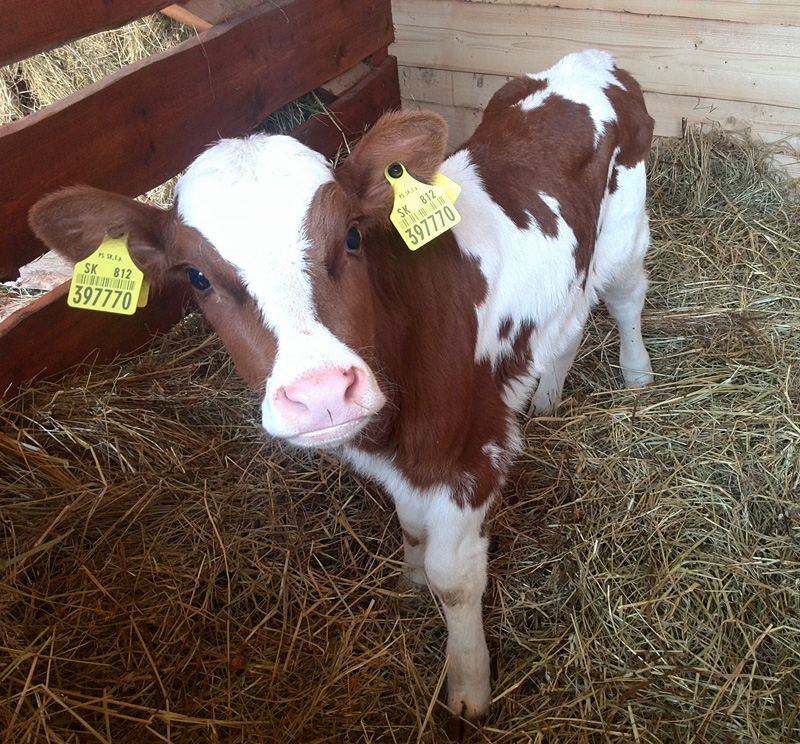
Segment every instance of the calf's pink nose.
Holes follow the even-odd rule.
[[[366,374],[355,366],[348,369],[342,368],[328,368],[313,371],[278,389],[273,398],[275,408],[287,422],[291,422],[302,433],[311,432],[336,426],[360,418],[369,413],[364,404],[365,394],[369,384]]]

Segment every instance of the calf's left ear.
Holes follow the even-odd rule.
[[[167,211],[145,204],[124,196],[87,186],[74,186],[49,194],[37,202],[29,211],[29,223],[33,231],[46,246],[75,262],[83,260],[98,248],[106,235],[117,238],[127,233],[129,251],[134,262],[154,285],[161,284],[169,267],[168,251],[172,241],[170,237],[174,230],[171,211]]]
[[[432,181],[443,161],[447,144],[448,131],[446,121],[437,114],[430,112],[391,112],[383,115],[358,143],[345,161],[336,171],[337,180],[343,187],[362,207],[367,217],[387,218],[393,203],[393,191],[384,174],[386,168],[393,163],[401,163],[413,177],[425,182]]]

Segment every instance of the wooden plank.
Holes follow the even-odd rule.
[[[274,110],[346,70],[374,52],[384,49],[392,39],[390,0],[297,0],[282,7],[263,5],[195,37],[174,48],[133,65],[48,108],[0,128],[0,274],[0,280],[16,277],[17,270],[44,250],[28,230],[27,210],[42,195],[67,184],[84,183],[134,196],[156,186],[182,170],[210,141],[247,132]]]
[[[751,103],[795,107],[800,99],[800,26],[756,25],[599,11],[466,2],[458,0],[395,0],[394,11],[397,41],[392,50],[402,65],[501,75],[517,75],[524,71],[545,69],[566,53],[589,47],[606,48],[651,92],[745,101]]]
[[[170,5],[172,0],[87,0],[77,2],[70,0],[8,0],[0,3],[0,67],[89,34],[118,27]]]
[[[178,291],[154,296],[146,308],[138,310],[132,317],[72,309],[65,304],[69,285],[68,281],[0,323],[0,398],[13,396],[23,381],[39,376],[54,376],[85,359],[108,360],[119,354],[130,353],[147,343],[153,335],[167,330],[182,317],[188,295]],[[330,117],[322,116],[312,118],[296,129],[292,134],[330,158],[336,155],[346,136],[351,141],[377,120],[382,112],[399,107],[399,93],[396,58],[390,57],[382,66],[371,73],[329,107]]]
[[[209,22],[187,10],[183,6],[177,5],[170,5],[161,11],[162,14],[185,25],[193,28],[196,33],[210,29],[214,24]]]
[[[189,299],[188,293],[179,292],[159,296],[131,317],[91,311],[77,311],[67,306],[66,300],[71,284],[66,282],[0,322],[0,355],[3,361],[0,367],[0,398],[14,396],[22,382],[42,374],[53,375],[85,360],[103,361],[113,358],[116,354],[132,352],[146,344],[153,336],[171,328],[184,315],[184,305]]]
[[[319,88],[320,93],[326,96],[338,97],[351,88],[368,75],[371,69],[369,64],[363,62],[331,80],[321,85]]]
[[[220,23],[229,18],[240,13],[245,10],[261,4],[266,0],[188,0],[181,4],[186,10],[213,25]],[[280,4],[274,0],[269,0],[274,7]],[[281,0],[284,4],[286,0]]]
[[[684,118],[689,123],[715,123],[729,130],[749,129],[752,133],[767,142],[783,141],[787,152],[800,148],[800,108],[781,107],[696,96],[683,96],[646,92],[647,105],[656,122],[656,134],[662,136],[680,136]],[[430,105],[437,104],[465,109],[483,109],[493,95],[510,77],[408,67],[404,66],[400,68],[401,94],[404,100]],[[462,115],[457,121],[466,121]]]
[[[347,150],[383,112],[400,108],[400,96],[396,58],[390,55],[381,66],[357,83],[344,95],[328,107],[325,113],[317,114],[292,132],[299,140],[332,158],[342,149]]]
[[[786,25],[800,25],[800,4],[795,0],[674,0],[667,2],[663,0],[549,0],[468,0],[472,2],[485,2],[502,4],[533,5],[581,10],[590,9],[650,15],[664,15],[759,24]]]

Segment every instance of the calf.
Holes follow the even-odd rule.
[[[190,281],[199,303],[246,380],[260,393],[263,426],[269,434],[297,445],[336,451],[357,471],[378,481],[393,499],[402,529],[408,579],[429,585],[441,603],[448,627],[448,707],[453,715],[475,722],[485,716],[490,702],[489,657],[482,626],[481,599],[487,580],[487,519],[497,505],[511,461],[521,445],[517,415],[529,405],[537,415],[550,411],[558,402],[591,308],[602,298],[620,328],[620,369],[628,387],[645,385],[653,379],[639,320],[647,285],[642,261],[649,241],[645,201],[645,166],[653,129],[638,84],[601,51],[569,55],[546,72],[512,80],[493,96],[473,137],[445,160],[446,123],[433,113],[391,113],[383,116],[335,170],[318,154],[289,137],[260,135],[217,143],[198,158],[179,182],[175,208],[165,211],[88,187],[72,187],[43,198],[31,211],[32,228],[47,245],[80,261],[97,247],[105,235],[128,234],[131,257],[156,286]],[[389,220],[394,198],[385,170],[396,163],[427,184],[441,172],[461,186],[459,224],[416,252],[410,252]]]

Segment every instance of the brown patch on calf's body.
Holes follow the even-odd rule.
[[[484,112],[482,123],[498,114],[504,115],[509,108],[518,104],[528,97],[546,89],[548,84],[546,79],[523,76],[511,80],[504,85],[493,95]]]
[[[504,430],[504,422],[496,419],[503,406],[487,366],[475,366],[474,351],[477,329],[476,306],[484,299],[487,287],[475,261],[463,255],[449,233],[417,252],[410,252],[393,230],[387,230],[380,236],[365,235],[364,242],[375,299],[375,358],[382,363],[376,371],[391,382],[392,388],[383,392],[390,398],[378,422],[380,433],[360,444],[365,450],[386,453],[414,487],[424,490],[443,483],[454,489],[466,503],[474,498],[480,502],[488,497],[480,472],[481,468],[480,444],[493,436],[484,432],[486,428]],[[466,494],[465,483],[475,484],[473,493]],[[371,349],[358,350],[367,357]]]
[[[614,73],[624,90],[613,85],[605,91],[617,115],[619,132],[617,138],[620,149],[617,161],[618,165],[629,168],[647,160],[652,143],[654,121],[647,112],[641,88],[634,78],[626,71],[617,68]]]
[[[358,353],[363,349],[368,350],[374,346],[373,299],[367,264],[371,260],[364,245],[355,254],[346,250],[347,233],[352,225],[359,226],[359,220],[363,218],[355,204],[335,180],[321,186],[312,200],[305,222],[305,230],[311,245],[307,260],[313,291],[313,297],[317,318],[344,344]],[[375,360],[365,355],[364,360],[372,367]]]
[[[595,126],[587,106],[567,99],[555,93],[544,95],[538,106],[526,111],[519,105],[528,97],[547,88],[546,80],[526,78],[512,80],[495,93],[475,134],[460,148],[468,151],[488,193],[518,229],[529,229],[533,218],[544,236],[554,239],[558,234],[558,217],[539,195],[544,193],[558,203],[561,216],[574,233],[576,241],[574,252],[577,276],[586,276],[594,253],[598,220],[615,149],[619,147],[618,164],[629,168],[647,157],[652,137],[652,120],[646,112],[638,84],[624,71],[616,70],[615,75],[624,89],[613,85],[604,91],[617,114],[617,121],[606,123],[605,129],[595,144]],[[611,173],[609,188],[616,188],[615,174]]]
[[[479,507],[497,491],[506,473],[500,473],[481,449],[486,441],[506,441],[509,419],[489,364],[476,365],[473,358],[477,332],[476,306],[483,301],[488,288],[476,262],[462,253],[450,233],[415,252],[409,251],[393,228],[375,224],[364,232],[361,257],[361,267],[337,286],[312,268],[315,301],[320,321],[362,357],[379,379],[387,404],[352,446],[372,454],[387,456],[413,487],[423,490],[442,485],[450,487],[458,504]],[[312,250],[312,266],[329,247],[315,244]],[[351,322],[358,330],[341,330]],[[357,317],[361,307],[366,317]],[[339,305],[351,305],[346,311]]]
[[[404,115],[391,115],[368,134],[335,173],[336,181],[320,188],[310,208],[305,228],[312,246],[308,255],[317,319],[370,366],[388,403],[350,446],[388,458],[413,487],[422,490],[446,484],[459,504],[479,506],[498,492],[506,472],[500,472],[481,448],[488,441],[506,442],[510,414],[502,401],[490,364],[475,365],[474,354],[477,335],[476,307],[486,299],[487,285],[476,261],[462,253],[450,232],[416,252],[410,252],[388,220],[392,192],[382,170],[393,162],[401,162],[415,176],[429,181],[440,166],[444,150],[444,123],[432,114],[407,123]],[[346,231],[355,223],[364,237],[359,254],[349,255],[345,248]],[[403,134],[408,123],[422,126],[422,137]],[[392,135],[392,125],[402,123],[400,137]]]
[[[495,375],[498,385],[504,388],[515,379],[520,379],[527,375],[532,361],[532,357],[530,345],[531,337],[536,327],[533,322],[526,320],[521,322],[512,342],[511,354],[501,358],[495,368]],[[510,335],[510,327],[505,336],[500,337],[505,338]],[[504,319],[501,324],[502,327],[507,321],[511,319]]]
[[[561,216],[574,233],[576,241],[575,249],[576,269],[578,273],[587,269],[594,249],[596,223],[606,179],[608,158],[597,158],[594,141],[595,128],[587,107],[550,93],[536,108],[526,111],[517,105],[486,118],[473,136],[463,147],[468,150],[488,192],[517,227],[522,230],[531,228],[532,217],[543,236],[553,239],[559,235],[558,217],[543,199],[541,195],[549,196],[557,202]],[[596,185],[600,169],[603,173],[598,189]]]

